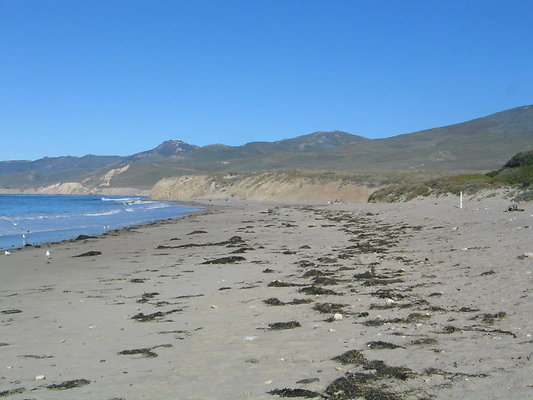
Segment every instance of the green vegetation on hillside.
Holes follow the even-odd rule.
[[[369,139],[339,131],[314,133],[274,142],[254,142],[239,146],[213,145],[199,147],[176,140],[167,141],[153,149],[127,156],[102,157],[98,156],[45,158],[34,161],[0,161],[0,188],[18,189],[31,188],[65,182],[79,182],[88,187],[98,188],[108,172],[129,165],[128,171],[114,175],[110,183],[111,188],[131,188],[148,189],[160,179],[171,176],[222,173],[244,173],[278,170],[344,171],[348,174],[377,175],[372,181],[380,182],[383,175],[395,175],[395,179],[389,182],[411,182],[416,175],[418,181],[433,179],[463,173],[478,173],[497,168],[514,154],[523,149],[533,148],[533,105],[508,110],[462,123],[381,139]],[[514,166],[525,168],[529,156],[519,155],[501,170],[495,171],[495,181],[516,184],[528,181],[531,170],[516,170]]]
[[[520,189],[520,193],[515,197],[515,201],[533,201],[533,192],[530,188],[533,181],[533,150],[516,153],[501,169],[484,174],[467,174],[421,182],[416,182],[391,185],[376,191],[369,198],[369,202],[398,202],[411,200],[418,197],[431,196],[439,196],[449,194],[457,195],[462,192],[468,195],[474,194],[483,190],[498,189],[506,187]]]

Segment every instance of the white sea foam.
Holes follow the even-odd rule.
[[[98,213],[88,213],[82,214],[85,216],[94,217],[101,216],[112,215],[117,214],[121,212],[121,210],[109,210],[111,211],[107,211]]]

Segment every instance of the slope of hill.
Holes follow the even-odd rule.
[[[525,152],[521,152],[512,157],[501,169],[484,174],[459,175],[440,179],[435,179],[428,181],[404,183],[386,186],[372,193],[369,198],[369,202],[398,202],[411,200],[418,197],[450,195],[458,195],[462,192],[468,195],[473,195],[482,191],[504,189],[517,201],[533,201],[533,150]]]
[[[523,106],[466,122],[383,139],[369,139],[340,131],[328,132],[319,132],[274,142],[254,142],[239,146],[230,146],[219,144],[200,147],[175,140],[165,142],[155,148],[126,157],[112,156],[98,156],[45,158],[35,161],[10,161],[0,162],[0,188],[24,188],[42,186],[63,182],[77,182],[97,188],[104,180],[107,188],[118,187],[149,188],[160,179],[168,176],[183,175],[294,169],[324,171],[364,171],[368,173],[381,173],[389,171],[419,171],[423,174],[452,175],[459,171],[474,172],[493,170],[501,167],[506,160],[519,151],[533,149],[533,106]],[[104,178],[111,170],[115,171],[109,179]]]

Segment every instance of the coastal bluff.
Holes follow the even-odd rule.
[[[190,175],[165,178],[157,182],[151,190],[151,197],[156,200],[226,199],[231,198],[283,202],[327,202],[366,203],[369,195],[378,188],[362,183],[350,181],[336,174],[318,173],[307,173],[291,171],[268,171],[256,173],[243,173],[200,175]]]

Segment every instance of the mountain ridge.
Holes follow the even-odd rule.
[[[456,171],[480,171],[497,169],[510,157],[518,152],[533,148],[533,104],[499,112],[464,122],[380,139],[371,139],[341,131],[317,132],[272,142],[252,142],[237,146],[214,144],[201,147],[178,140],[168,140],[152,149],[126,156],[102,156],[88,155],[81,157],[47,157],[33,161],[16,160],[0,162],[0,188],[33,187],[63,182],[80,182],[97,186],[104,175],[113,170],[121,171],[106,181],[106,185],[113,187],[136,187],[147,189],[163,177],[196,174],[236,172],[248,172],[285,169],[347,171]]]

